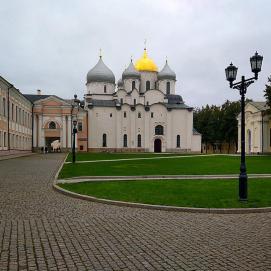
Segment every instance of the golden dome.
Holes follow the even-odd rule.
[[[145,47],[143,56],[136,62],[135,67],[138,71],[146,71],[157,72],[158,70],[157,66],[156,65],[153,61],[152,59],[148,58],[147,52]]]

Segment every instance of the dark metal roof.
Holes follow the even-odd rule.
[[[116,100],[102,100],[92,99],[90,105],[92,104],[94,106],[109,107],[115,107],[116,105]]]
[[[184,103],[182,97],[180,95],[168,94],[164,97],[167,99],[168,99],[168,104],[182,104]]]

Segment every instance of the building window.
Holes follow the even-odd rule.
[[[163,131],[163,126],[159,125],[158,124],[155,128],[155,135],[163,135],[164,134]]]
[[[56,129],[56,123],[52,121],[49,123],[49,129]]]
[[[141,118],[141,112],[138,112],[138,118]]]
[[[142,135],[138,134],[137,139],[137,147],[141,147],[141,136]]]
[[[157,82],[155,82],[155,89],[157,89]]]
[[[82,151],[84,149],[82,144],[81,146],[80,144],[80,150]]]
[[[78,131],[82,131],[82,122],[78,122]]]
[[[124,134],[123,139],[123,147],[127,147],[127,134]]]
[[[110,119],[112,117],[112,113],[110,113]]]
[[[152,111],[151,113],[151,118],[155,117],[154,116],[154,113]]]
[[[11,118],[13,122],[14,120],[14,105],[12,102],[11,111]]]
[[[134,105],[136,105],[136,99],[134,99]]]
[[[136,83],[135,81],[132,81],[132,90],[135,89]]]
[[[108,92],[107,91],[106,85],[104,85],[104,93]]]
[[[180,148],[180,135],[177,135],[176,147],[179,148]]]
[[[102,146],[105,147],[107,146],[107,135],[105,134],[103,134],[102,139]]]
[[[119,99],[121,100],[121,105],[123,105],[123,98]]]
[[[124,113],[124,117],[125,119],[127,115],[125,111]]]
[[[150,81],[146,81],[146,91],[150,90]]]
[[[169,94],[170,94],[170,82],[167,82],[166,87],[166,93]]]
[[[3,98],[3,115],[6,116],[6,100],[7,99]]]

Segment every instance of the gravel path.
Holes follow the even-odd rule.
[[[271,213],[234,215],[200,214],[147,210],[125,207],[119,207],[84,201],[66,196],[56,192],[52,188],[53,177],[64,158],[64,154],[45,154],[0,161],[0,270],[228,270],[271,270]]]

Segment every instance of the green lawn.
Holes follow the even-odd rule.
[[[125,181],[103,182],[92,182],[72,184],[61,184],[60,186],[68,190],[78,193],[94,196],[100,198],[109,199],[132,202],[162,205],[190,207],[220,208],[257,207],[264,207],[271,206],[271,179],[250,179],[248,183],[249,188],[248,193],[249,201],[246,203],[240,203],[238,200],[238,180],[188,180],[148,181]]]
[[[239,156],[229,156],[225,155],[219,156],[205,156],[193,157],[188,155],[188,156],[180,158],[151,159],[147,160],[121,161],[115,161],[87,163],[65,164],[60,173],[59,178],[65,178],[79,176],[121,176],[144,175],[171,175],[194,174],[239,174],[240,160]],[[271,156],[247,156],[247,169],[248,173],[271,173]],[[94,155],[99,155],[105,159],[108,157],[113,157],[118,158],[123,157],[124,154],[104,154],[86,154],[94,159]],[[147,154],[125,154],[126,155],[132,155],[136,158]]]

